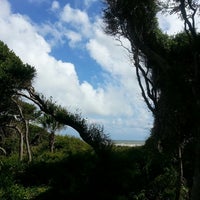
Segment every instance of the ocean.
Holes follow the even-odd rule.
[[[114,144],[117,146],[128,146],[132,147],[136,146],[140,146],[144,145],[145,141],[131,140],[113,140]]]

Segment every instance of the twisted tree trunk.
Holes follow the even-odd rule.
[[[28,120],[25,120],[24,118],[25,128],[25,138],[27,153],[28,157],[28,161],[31,162],[32,160],[32,155],[30,147],[29,138],[29,124]]]

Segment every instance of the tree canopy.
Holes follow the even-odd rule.
[[[11,51],[8,48],[4,43],[0,41],[0,96],[1,94],[0,109],[1,117],[3,117],[3,113],[8,113],[11,106],[11,96],[15,95],[17,91],[20,91],[27,88],[28,87],[32,84],[32,81],[35,76],[35,68],[27,64],[25,66],[20,59]]]

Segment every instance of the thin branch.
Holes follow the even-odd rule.
[[[1,147],[0,146],[0,150],[4,153],[5,156],[7,154],[5,149]]]
[[[155,108],[152,107],[151,103],[150,103],[148,98],[145,93],[145,91],[142,84],[141,78],[139,72],[140,65],[139,62],[139,57],[138,53],[139,55],[138,49],[136,49],[134,54],[134,58],[136,70],[136,73],[138,81],[142,94],[143,97],[147,105],[147,106],[154,115],[155,113]]]
[[[148,97],[153,101],[155,107],[156,107],[157,101],[156,97],[155,97],[154,93],[150,92],[152,91],[150,88],[150,84],[152,88],[154,88],[153,85],[152,81],[148,78],[144,70],[139,63],[138,68],[142,73],[143,77],[145,81],[147,92]]]
[[[186,9],[185,0],[180,0],[180,9],[181,13],[186,25],[187,25],[191,34],[194,38],[196,37],[196,33],[194,25],[194,23],[195,25],[194,20],[192,24],[188,18]],[[186,27],[185,25],[185,30],[187,31]],[[196,12],[195,10],[194,15]],[[189,5],[191,5],[190,3]]]
[[[133,53],[130,49],[125,46],[124,45],[120,39],[120,36],[119,36],[115,38],[116,40],[117,41],[121,44],[119,46],[123,47],[129,54],[132,54]]]
[[[195,15],[197,11],[197,8],[194,8],[193,4],[192,6],[192,0],[188,0],[188,4],[190,8],[193,12],[192,17],[191,15],[192,21],[192,25],[195,30]]]

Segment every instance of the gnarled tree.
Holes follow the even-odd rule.
[[[29,93],[19,92],[18,91],[18,95],[26,98],[30,100],[39,106],[40,110],[54,118],[54,120],[60,123],[61,124],[69,126],[76,130],[79,134],[82,139],[94,149],[97,154],[101,155],[108,151],[112,146],[113,145],[108,135],[105,134],[102,126],[95,124],[88,124],[87,120],[83,118],[80,114],[74,114],[68,111],[64,108],[55,104],[52,100],[53,99],[47,99],[42,95],[36,92],[33,87],[30,87],[25,91]]]
[[[57,121],[61,124],[70,126],[76,130],[80,135],[83,140],[87,143],[92,146],[97,153],[102,153],[109,149],[112,145],[112,143],[108,136],[103,131],[103,127],[95,124],[88,124],[86,119],[82,118],[80,114],[73,114],[69,112],[65,109],[53,103],[51,99],[47,99],[42,95],[38,94],[32,87],[32,82],[36,72],[34,68],[27,64],[23,64],[21,60],[11,51],[8,48],[4,43],[0,41],[0,93],[1,97],[0,104],[0,127],[2,127],[9,124],[9,123],[14,117],[15,113],[13,113],[13,99],[17,104],[17,100],[23,97],[30,100],[38,106],[42,111],[51,116]],[[28,126],[26,118],[24,115],[24,112],[18,112],[21,118],[26,124],[26,133],[28,133]],[[21,107],[18,103],[18,110],[22,111]],[[28,141],[28,134],[26,134],[26,141]],[[31,152],[27,145],[29,153]],[[16,126],[12,128],[16,129]]]

